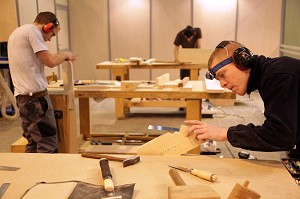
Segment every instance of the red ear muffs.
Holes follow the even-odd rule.
[[[43,32],[48,33],[52,31],[52,30],[55,26],[55,24],[53,23],[47,23],[49,24],[45,24],[42,28]]]

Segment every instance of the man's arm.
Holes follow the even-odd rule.
[[[179,57],[178,59],[179,53],[179,46],[176,46],[175,44],[174,51],[174,62],[179,62]]]
[[[52,68],[59,65],[60,64],[64,61],[74,61],[75,59],[70,52],[64,52],[60,54],[52,54],[47,50],[43,51],[37,52],[38,57],[40,58],[45,65],[51,68]]]
[[[197,40],[197,48],[201,48],[202,47],[201,44],[201,38],[200,38],[198,39]]]

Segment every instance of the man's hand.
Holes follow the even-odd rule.
[[[228,129],[224,128],[219,128],[212,125],[207,124],[207,123],[195,120],[187,120],[183,122],[190,127],[187,136],[191,136],[196,139],[200,141],[203,140],[208,140],[223,141],[227,141],[227,133]]]
[[[76,56],[73,56],[71,52],[64,52],[62,53],[66,56],[65,60],[68,61],[75,61],[76,60]]]

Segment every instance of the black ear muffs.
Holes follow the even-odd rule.
[[[251,62],[253,54],[252,53],[248,48],[244,47],[239,47],[241,48],[236,49],[233,54],[232,57],[233,61],[237,67],[241,70],[246,70],[252,67],[251,66],[249,63]]]
[[[55,27],[59,25],[59,23],[57,19],[55,19],[54,22],[45,24],[42,28],[42,29],[44,33],[48,33],[52,31]]]
[[[234,51],[234,52],[232,56],[231,56],[234,63],[240,70],[246,70],[249,68],[251,68],[251,65],[248,64],[251,62],[253,54],[252,53],[249,49],[243,46],[242,46],[238,48]],[[215,48],[225,48],[228,54],[228,51],[226,47],[229,43],[232,43],[229,41],[223,41]]]

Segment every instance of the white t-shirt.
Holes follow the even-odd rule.
[[[9,66],[12,79],[13,83],[15,89],[14,94],[16,96],[20,94],[28,94],[38,92],[46,89],[48,86],[44,71],[44,66],[43,62],[39,59],[36,53],[41,51],[48,50],[43,38],[42,34],[38,27],[33,24],[26,24],[19,27],[13,31],[9,38],[8,43],[8,54]]]

